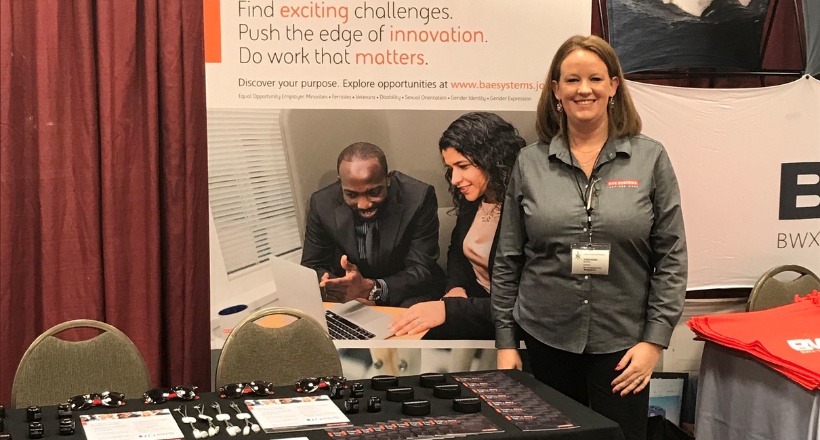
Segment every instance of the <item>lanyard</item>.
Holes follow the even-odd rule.
[[[574,157],[570,147],[569,150],[571,161],[571,165],[573,165],[573,176],[575,180],[579,195],[587,214],[587,228],[589,243],[592,244],[592,228],[593,230],[591,215],[594,209],[592,205],[592,198],[595,193],[594,188],[596,183],[598,183],[601,179],[595,176],[594,171],[600,157],[601,151],[603,150],[603,146],[599,151],[593,164],[593,173],[590,174],[589,183],[585,192],[581,188],[580,183],[577,176],[577,172],[574,167]]]

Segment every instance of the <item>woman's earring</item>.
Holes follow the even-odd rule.
[[[615,100],[614,97],[611,97],[609,101],[609,107],[610,109],[614,109],[615,104]]]
[[[556,107],[556,108],[559,113],[563,112],[563,106],[561,102],[562,101],[558,101]]]

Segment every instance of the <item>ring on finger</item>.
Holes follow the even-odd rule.
[[[635,382],[639,382],[638,383],[643,381],[643,378],[639,376],[635,381]]]

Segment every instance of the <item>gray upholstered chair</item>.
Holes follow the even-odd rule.
[[[217,364],[215,383],[217,387],[230,383],[248,382],[255,380],[265,380],[277,385],[291,385],[300,378],[323,376],[342,375],[341,362],[337,351],[329,335],[315,319],[298,310],[291,308],[268,308],[257,311],[238,324],[226,339]],[[293,322],[278,328],[262,327],[255,322],[269,315],[288,315],[297,319]]]
[[[798,265],[786,265],[774,268],[763,274],[758,280],[752,290],[747,305],[747,311],[759,311],[793,303],[795,295],[805,296],[815,290],[820,290],[820,278],[808,269]],[[798,277],[786,282],[775,279],[774,276],[781,272],[797,272]]]
[[[97,321],[81,319],[58,324],[40,335],[27,349],[17,369],[12,386],[11,407],[18,408],[34,405],[45,406],[61,403],[76,395],[107,391],[123,392],[127,398],[138,398],[152,386],[147,367],[138,349],[126,335],[111,325]],[[99,335],[87,340],[73,342],[60,339],[55,336],[64,331],[77,328],[93,328],[103,331]]]

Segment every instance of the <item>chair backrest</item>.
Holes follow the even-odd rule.
[[[12,387],[11,400],[12,407],[19,408],[35,405],[44,406],[66,402],[71,396],[106,391],[117,391],[125,394],[126,398],[137,398],[152,387],[148,369],[138,349],[126,335],[111,325],[93,320],[79,319],[58,324],[40,335],[27,349],[17,369]],[[60,339],[54,335],[73,328],[94,328],[103,332],[88,340],[73,342]]]
[[[315,319],[297,309],[277,307],[259,310],[246,318],[236,326],[226,339],[217,363],[215,383],[217,387],[231,383],[238,383],[256,380],[266,380],[277,386],[291,385],[300,379],[307,377],[342,375],[341,363],[337,350],[330,337]],[[277,328],[262,327],[255,322],[269,315],[288,315],[299,319],[291,323]]]
[[[805,296],[815,290],[820,290],[820,278],[808,269],[798,265],[786,265],[774,268],[763,274],[758,280],[752,290],[747,305],[747,311],[759,311],[793,303],[795,295]],[[797,278],[786,282],[775,279],[775,275],[789,271],[800,274]]]

